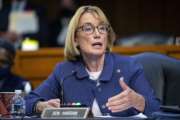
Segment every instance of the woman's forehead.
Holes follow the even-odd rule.
[[[98,23],[98,24],[104,21],[102,19],[96,12],[87,12],[85,13],[80,17],[79,21],[79,25],[81,25],[85,23]]]

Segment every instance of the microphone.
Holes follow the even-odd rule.
[[[61,89],[61,98],[60,105],[64,104],[64,96],[63,98],[64,94],[64,90],[62,89],[64,89],[63,85],[64,79],[62,79],[60,83]]]
[[[60,106],[63,107],[87,107],[87,105],[83,104],[79,103],[81,102],[74,103],[76,102],[70,103],[64,103],[64,85],[63,85],[65,80],[69,77],[75,73],[75,71],[73,71],[73,73],[68,75],[60,80],[61,82],[60,81],[61,91],[61,97]]]
[[[63,85],[65,80],[69,77],[75,73],[75,71],[72,71],[72,74],[70,74],[59,80],[62,82],[60,82],[61,90],[61,101],[60,102],[62,106],[65,105],[64,100],[64,85]],[[59,76],[59,78],[60,78],[60,77]]]

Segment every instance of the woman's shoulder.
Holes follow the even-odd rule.
[[[113,59],[119,63],[119,62],[122,63],[130,63],[134,61],[135,61],[135,59],[128,55],[124,55],[115,53],[110,53],[110,57],[111,55]]]
[[[65,77],[70,75],[73,74],[75,69],[76,69],[77,63],[76,61],[65,61],[57,63],[54,69],[53,74],[57,76]]]
[[[60,62],[56,64],[56,68],[67,69],[71,69],[75,67],[78,63],[77,61],[70,61],[67,60]]]
[[[130,55],[123,55],[115,53],[110,53],[111,57],[112,55],[112,59],[113,59],[115,64],[118,65],[132,68],[133,67],[134,69],[135,66],[140,67],[141,67],[141,65],[135,58]]]

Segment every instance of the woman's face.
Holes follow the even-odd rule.
[[[81,53],[84,55],[102,56],[105,52],[107,47],[108,31],[108,25],[102,22],[99,17],[96,13],[91,13],[87,12],[89,13],[84,13],[80,18],[79,25],[77,26],[79,26],[76,33],[75,43],[79,46]]]

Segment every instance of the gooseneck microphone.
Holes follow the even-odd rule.
[[[59,75],[61,89],[61,101],[60,99],[61,106],[65,105],[64,100],[64,81],[67,80],[68,77],[72,76],[75,72],[76,71],[72,71],[72,73],[68,75],[63,78],[62,77],[61,79]]]
[[[60,105],[63,105],[64,103],[64,89],[63,91],[64,87],[63,85],[64,79],[61,79],[60,85],[61,87],[61,96]]]
[[[65,78],[60,78],[60,79],[61,93],[60,91],[61,95],[60,106],[63,107],[86,107],[88,106],[80,103],[81,102],[77,102],[75,103],[76,102],[70,103],[65,103],[64,98],[64,81],[67,80],[68,77],[72,76],[75,72],[76,71],[72,71],[72,74],[70,74],[64,77]]]

